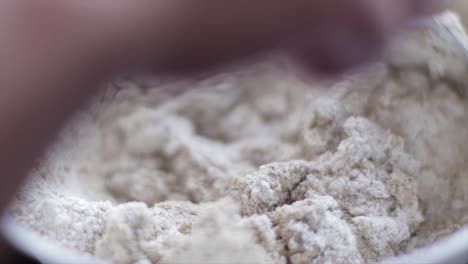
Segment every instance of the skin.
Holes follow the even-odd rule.
[[[434,4],[424,0],[333,0],[321,1],[299,0],[244,0],[230,1],[208,0],[201,1],[189,0],[132,0],[72,0],[68,1],[54,0],[23,1],[19,0],[0,0],[0,125],[0,156],[2,177],[3,181],[0,194],[0,211],[4,208],[24,178],[69,116],[96,92],[97,87],[111,76],[125,72],[142,70],[163,74],[192,74],[248,59],[277,49],[291,54],[308,69],[320,74],[338,73],[377,57],[391,37],[406,25],[409,20],[432,11]]]

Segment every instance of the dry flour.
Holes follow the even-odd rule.
[[[427,23],[399,41],[387,62],[376,64],[335,84],[311,83],[304,81],[287,59],[274,59],[200,80],[181,80],[156,84],[128,81],[117,81],[68,127],[17,198],[10,211],[16,220],[48,238],[80,252],[117,263],[367,263],[404,253],[451,232],[468,221],[468,147],[468,105],[465,99],[468,69],[467,40],[461,25],[453,14],[449,13]]]

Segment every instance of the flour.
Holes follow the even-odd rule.
[[[367,263],[398,255],[430,242],[468,222],[468,169],[464,162],[468,157],[468,150],[461,144],[468,141],[468,107],[463,96],[467,84],[468,58],[464,45],[468,45],[463,29],[455,16],[449,13],[419,28],[399,41],[386,62],[377,63],[334,84],[306,82],[287,58],[275,58],[200,80],[182,80],[152,84],[121,80],[113,84],[69,125],[12,205],[11,213],[16,220],[44,236],[74,250],[116,263]]]

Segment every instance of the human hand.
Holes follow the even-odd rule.
[[[0,63],[0,150],[1,170],[4,181],[0,197],[0,210],[4,207],[33,163],[69,116],[94,92],[99,83],[113,74],[135,69],[148,69],[158,73],[184,74],[234,62],[275,50],[281,50],[290,54],[310,69],[323,73],[339,72],[367,61],[377,56],[392,35],[399,31],[409,20],[432,10],[434,5],[424,0],[330,0],[322,1],[300,0],[244,0],[230,1],[208,0],[203,1],[187,0],[82,0],[78,1],[44,0],[31,1],[13,0],[0,0],[0,53],[3,59]]]
[[[280,50],[290,54],[305,66],[319,73],[337,73],[377,57],[393,35],[403,28],[408,21],[422,15],[428,14],[440,7],[448,0],[355,0],[351,1],[335,0],[320,1],[292,0],[287,2],[280,0],[249,0],[227,1],[208,0],[203,2],[190,0],[156,1],[138,0],[132,1],[118,0],[113,2],[113,9],[109,9],[103,4],[100,17],[109,25],[107,32],[113,32],[113,43],[119,43],[121,50],[115,52],[128,65],[143,64],[158,72],[177,73],[203,69],[250,57],[274,50]]]

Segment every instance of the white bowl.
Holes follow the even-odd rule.
[[[50,264],[100,264],[106,262],[89,255],[79,254],[60,245],[46,239],[35,232],[17,223],[10,218],[4,218],[1,225],[1,228],[7,239],[17,248],[24,253],[39,260],[40,262]],[[468,264],[468,226],[465,226],[452,234],[431,244],[407,254],[392,258],[381,260],[382,264]]]

